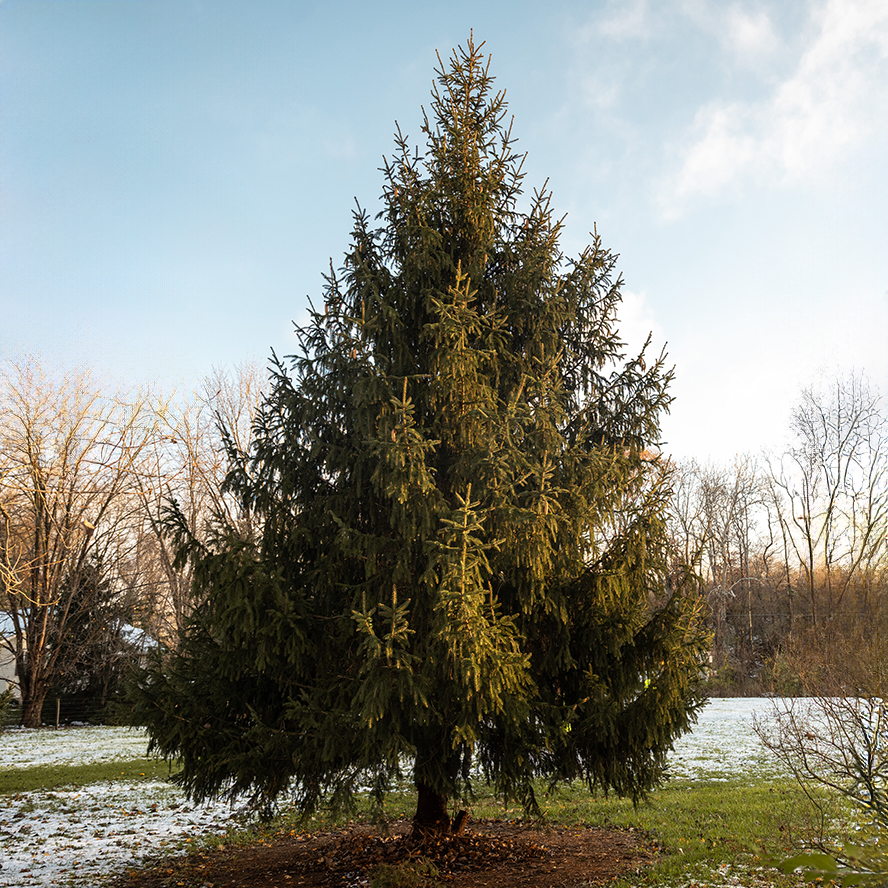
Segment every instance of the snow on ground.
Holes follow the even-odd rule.
[[[692,732],[677,741],[669,760],[669,774],[676,778],[719,780],[737,779],[749,774],[764,777],[786,776],[786,772],[761,743],[753,728],[753,717],[767,718],[772,709],[772,700],[768,698],[714,698],[702,709]]]
[[[0,795],[0,888],[29,888],[33,886],[96,886],[100,876],[119,871],[166,849],[174,849],[200,835],[226,832],[237,818],[227,803],[200,806],[188,803],[180,789],[164,781],[144,780],[92,784],[63,790],[25,792]],[[10,729],[0,734],[0,768],[25,769],[42,765],[72,765],[145,759],[148,741],[144,730],[114,727],[73,727],[61,729]]]
[[[166,850],[173,850],[200,834],[226,832],[237,818],[226,803],[200,807],[187,802],[179,789],[160,781],[126,782],[122,781],[51,791],[37,791],[0,795],[0,888],[48,888],[52,886],[96,886],[102,875],[112,874]],[[678,742],[670,761],[670,773],[677,778],[723,779],[776,774],[780,771],[761,746],[752,728],[752,713],[767,714],[771,703],[765,699],[719,699],[711,701],[701,712],[694,731]],[[26,768],[44,764],[77,764],[144,758],[147,745],[145,733],[128,728],[84,727],[66,729],[10,730],[0,734],[0,768]]]
[[[68,790],[28,792],[6,796],[0,805],[0,887],[23,888],[27,886],[96,886],[101,876],[122,870],[162,851],[166,845],[172,850],[195,837],[212,832],[223,833],[230,825],[231,812],[227,805],[197,806],[185,803],[181,791],[161,781],[138,783],[101,783]]]
[[[58,729],[35,729],[13,728],[0,734],[0,768],[25,768],[50,764],[89,764],[120,760],[133,760],[146,756],[148,743],[145,731],[141,729],[118,727],[96,727],[83,726]]]

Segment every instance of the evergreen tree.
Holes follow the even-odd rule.
[[[502,92],[495,92],[484,55],[471,41],[438,69],[422,155],[398,132],[396,156],[387,162],[380,228],[359,209],[342,271],[328,275],[324,303],[299,332],[302,351],[287,364],[277,361],[249,455],[235,455],[227,484],[262,522],[257,539],[245,540],[221,526],[212,542],[197,541],[180,528],[180,556],[193,558],[199,605],[179,653],[145,676],[137,696],[155,750],[183,761],[180,781],[193,797],[246,793],[267,804],[289,788],[306,811],[324,799],[343,803],[358,785],[370,785],[379,798],[409,762],[418,793],[417,830],[449,829],[448,802],[471,796],[473,780],[484,779],[534,812],[533,778],[584,781],[637,799],[662,778],[666,751],[691,722],[699,701],[694,690],[705,644],[692,582],[669,571],[664,517],[669,473],[644,449],[658,441],[660,417],[670,402],[664,359],[625,358],[616,328],[620,289],[613,256],[595,240],[575,261],[559,250],[560,225],[544,192],[522,201],[522,158],[515,153]]]

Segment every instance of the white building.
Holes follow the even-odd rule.
[[[11,685],[18,689],[18,684],[15,666],[15,634],[12,619],[7,613],[0,612],[0,694]]]

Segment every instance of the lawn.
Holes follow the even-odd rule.
[[[145,738],[141,733],[116,727],[4,732],[0,737],[0,886],[95,885],[144,859],[209,842],[248,842],[277,831],[302,828],[291,811],[283,810],[278,820],[261,828],[224,804],[193,806],[166,779],[167,765],[145,757]],[[640,830],[660,850],[657,864],[633,880],[634,885],[692,886],[785,885],[795,881],[763,866],[763,860],[802,846],[807,825],[806,805],[795,787],[768,756],[752,730],[752,711],[766,712],[765,700],[715,700],[703,711],[696,730],[677,745],[671,760],[671,779],[635,810],[627,800],[591,796],[580,787],[563,787],[540,798],[548,821],[566,825],[583,824]],[[475,817],[520,817],[522,811],[481,795],[471,811]],[[392,795],[386,809],[389,816],[410,816],[411,795]],[[309,825],[316,831],[328,823],[321,815]]]

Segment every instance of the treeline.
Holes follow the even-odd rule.
[[[788,419],[788,442],[783,452],[757,457],[741,456],[727,466],[686,462],[673,466],[672,535],[681,559],[697,563],[713,636],[711,690],[713,694],[799,693],[816,681],[816,674],[870,654],[874,641],[888,633],[888,416],[878,391],[861,375],[830,379],[805,390]]]
[[[266,374],[252,364],[211,374],[195,392],[181,397],[150,391],[108,392],[85,371],[55,377],[35,360],[3,364],[0,382],[0,665],[7,680],[14,675],[24,726],[38,726],[48,700],[63,699],[72,707],[102,709],[120,683],[121,675],[152,646],[175,647],[192,609],[190,565],[178,562],[168,529],[172,502],[183,530],[200,539],[214,516],[225,515],[228,525],[252,533],[249,517],[223,489],[230,451],[247,449]]]
[[[175,557],[178,543],[199,544],[212,527],[226,526],[246,539],[260,530],[248,508],[227,491],[225,481],[232,454],[247,452],[259,412],[266,372],[253,364],[211,374],[193,394],[173,397],[150,391],[108,393],[86,372],[54,377],[34,360],[3,365],[0,395],[0,662],[8,679],[14,670],[23,724],[36,727],[64,700],[65,712],[100,712],[119,687],[122,674],[152,646],[173,650],[193,608],[191,566]],[[790,443],[782,453],[717,465],[659,459],[673,489],[669,515],[676,570],[695,570],[712,629],[710,692],[717,694],[791,693],[800,689],[799,670],[857,654],[887,620],[888,418],[878,392],[862,377],[846,377],[805,391],[789,419]]]

